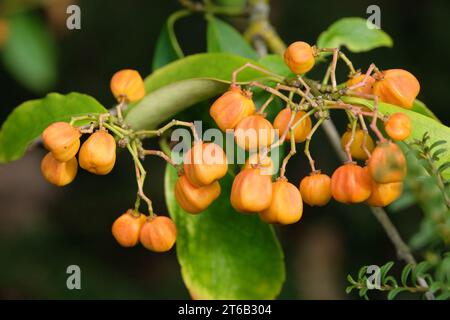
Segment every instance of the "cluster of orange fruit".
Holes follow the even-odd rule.
[[[109,173],[114,166],[116,158],[116,142],[113,136],[103,129],[96,131],[80,146],[80,140],[81,134],[79,129],[65,122],[56,122],[47,127],[42,134],[43,143],[48,152],[41,162],[41,170],[43,175],[49,182],[58,186],[63,186],[68,184],[74,180],[78,170],[78,162],[81,168],[98,175],[105,175]],[[78,161],[75,157],[79,150]]]

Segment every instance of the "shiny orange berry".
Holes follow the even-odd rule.
[[[42,136],[43,143],[46,149],[53,153],[53,156],[59,161],[63,162],[67,161],[71,159],[75,156],[79,149],[80,145],[80,134],[79,130],[68,123],[64,122],[55,122],[49,126],[43,131]]]
[[[268,175],[272,176],[273,175],[275,170],[273,161],[269,155],[264,156],[264,157],[259,153],[255,153],[251,155],[250,155],[243,167],[243,170],[251,168],[259,168],[262,175]]]
[[[420,91],[420,86],[419,82],[413,74],[405,70],[399,69],[389,69],[381,72],[375,75],[376,81],[373,86],[373,93],[378,96],[381,101],[403,107],[410,110],[415,100]]]
[[[234,133],[237,144],[242,148],[246,150],[258,150],[264,147],[271,145],[275,137],[275,132],[273,127],[271,123],[261,115],[257,114],[245,118],[240,121],[235,128],[235,132]]]
[[[218,145],[213,143],[196,142],[190,150],[185,154],[184,161],[184,173],[191,183],[195,186],[202,186],[209,185],[213,182],[223,177],[227,172],[228,168],[226,155],[222,148]]]
[[[80,149],[79,158],[80,167],[92,173],[99,175],[106,175],[113,169],[116,158],[116,143],[114,137],[104,130],[99,130],[92,134],[83,144]]]
[[[148,218],[146,222],[141,227],[139,239],[142,245],[147,249],[156,252],[164,252],[168,251],[172,248],[176,241],[177,232],[175,223],[169,218],[165,216],[157,216]]]
[[[406,159],[402,151],[395,143],[387,141],[379,143],[378,145],[374,150],[368,162],[368,167],[371,177],[378,183],[390,183],[403,181],[407,173],[407,166]]]
[[[64,186],[72,182],[77,174],[78,166],[77,161],[75,157],[71,159],[66,162],[61,162],[55,159],[54,155],[50,152],[41,160],[41,171],[45,179],[49,182],[55,185],[60,186]]]
[[[331,179],[328,175],[317,172],[313,172],[308,176],[304,177],[301,181],[299,189],[302,196],[304,202],[311,206],[324,206],[330,201],[331,197]]]
[[[392,140],[401,141],[407,139],[411,133],[411,123],[410,119],[406,114],[402,113],[396,113],[392,114],[384,124],[386,132]]]
[[[298,41],[291,44],[286,50],[284,54],[284,60],[286,64],[294,74],[302,74],[307,72],[311,70],[315,63],[315,56],[314,50],[307,42]]]
[[[364,137],[364,131],[358,128],[355,132],[354,139],[350,146],[350,152],[353,158],[360,160],[364,160],[368,159],[368,155],[364,150],[362,146]],[[352,135],[352,130],[347,130],[343,135],[341,139],[341,146],[344,151],[347,144],[350,140]],[[374,148],[374,143],[371,137],[367,133],[366,144],[367,150],[371,153]]]
[[[146,216],[140,213],[130,209],[115,220],[112,226],[112,233],[117,242],[123,247],[132,247],[136,245],[139,241],[139,236],[142,225],[146,222]]]
[[[376,207],[384,207],[390,204],[399,198],[402,192],[403,188],[403,182],[398,182],[382,184],[377,183],[372,179],[372,191],[371,196],[367,199],[366,203],[371,206]]]
[[[331,180],[331,192],[334,199],[340,202],[348,204],[362,202],[368,199],[371,193],[371,178],[367,171],[363,168],[353,163],[349,163],[341,166],[333,173]]]
[[[249,168],[241,171],[235,178],[232,185],[230,200],[233,207],[235,210],[245,213],[255,213],[260,212],[266,209],[270,206],[272,199],[272,183],[271,176],[261,174],[260,169],[254,168]]]
[[[312,123],[310,118],[311,117],[307,116],[298,124],[294,130],[294,136],[295,142],[300,143],[306,140],[306,138],[310,132],[312,127]],[[292,113],[291,109],[288,107],[279,112],[275,119],[273,124],[274,128],[279,130],[278,134],[281,136],[283,135],[288,125],[291,118]],[[301,119],[305,115],[305,111],[298,111],[295,116],[292,125],[293,125]],[[286,138],[288,142],[290,138],[290,130],[288,130]]]
[[[142,99],[145,95],[145,89],[144,82],[140,74],[135,70],[128,69],[124,69],[119,71],[115,73],[111,79],[110,86],[112,92],[115,98],[119,101],[124,99],[128,102],[135,102]]]
[[[211,184],[199,187],[194,186],[185,175],[181,175],[178,179],[175,186],[175,197],[177,202],[184,211],[195,214],[203,211],[209,207],[212,203],[215,200],[219,197],[221,190],[220,184],[216,181],[212,182]]]
[[[303,203],[301,195],[297,187],[284,179],[280,179],[272,184],[272,200],[270,206],[266,209],[260,212],[260,219],[267,223],[292,224],[298,222],[302,216],[303,210]]]
[[[368,77],[364,85],[356,88],[352,90],[363,94],[372,94],[373,92],[373,84],[375,83],[375,79],[371,76],[368,76]],[[365,79],[365,75],[359,73],[347,81],[347,87],[350,87],[356,85],[360,83]]]
[[[244,118],[255,113],[256,109],[255,105],[251,97],[251,93],[247,91],[242,91],[238,86],[232,87],[215,101],[212,105],[209,112],[219,128],[224,132],[228,129],[234,129],[239,122]]]

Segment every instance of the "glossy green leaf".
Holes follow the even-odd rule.
[[[9,116],[3,124],[0,133],[0,163],[4,163],[19,159],[25,153],[26,149],[42,132],[47,126],[56,121],[68,121],[74,116],[79,116],[87,114],[95,114],[108,112],[96,99],[87,95],[76,93],[72,93],[65,95],[54,93],[50,93],[44,98],[25,102],[18,106]]]
[[[14,77],[23,85],[33,91],[38,92],[45,92],[55,85],[57,78],[57,61],[56,46],[54,40],[41,19],[30,13],[22,13],[13,15],[9,20],[10,33],[2,51],[2,56],[5,66]]]
[[[294,75],[291,70],[286,65],[282,56],[273,54],[272,54],[264,56],[260,59],[259,59],[258,63],[265,68],[279,75],[286,77],[295,77],[295,73]]]
[[[441,121],[436,117],[436,116],[424,103],[419,100],[416,99],[413,104],[412,109],[412,111],[416,112],[431,118],[439,122]]]
[[[255,51],[235,28],[227,23],[213,16],[208,16],[207,35],[207,52],[227,52],[255,60],[259,58]]]
[[[192,296],[197,299],[274,299],[279,293],[285,278],[283,254],[271,226],[260,221],[258,215],[244,215],[236,212],[231,206],[229,200],[232,178],[228,175],[220,181],[222,189],[222,195],[205,211],[198,215],[192,215],[185,212],[178,206],[174,197],[174,188],[177,178],[177,172],[171,167],[167,167],[165,179],[165,187],[166,199],[170,214],[177,226],[178,233],[176,249],[181,268],[183,278]]]
[[[402,292],[407,291],[407,289],[405,288],[398,287],[400,288],[395,288],[389,292],[387,297],[389,301],[390,300],[396,299],[395,298],[398,294]]]
[[[127,122],[135,129],[151,129],[180,111],[199,102],[215,96],[226,90],[230,83],[232,72],[247,62],[257,63],[242,57],[225,53],[210,53],[206,54],[198,54],[181,59],[157,70],[145,79],[147,95],[143,100],[130,108],[126,115]],[[262,73],[248,68],[239,75],[238,80],[244,82],[267,79]]]
[[[339,48],[343,45],[353,52],[362,52],[369,51],[375,48],[384,46],[392,48],[393,42],[389,35],[380,29],[372,28],[371,30],[367,25],[367,20],[359,17],[350,17],[341,19],[332,24],[327,30],[321,33],[317,41],[317,46],[321,48]]]
[[[380,112],[385,115],[400,112],[404,113],[410,117],[412,126],[412,132],[410,136],[405,142],[411,142],[415,139],[421,140],[424,134],[428,132],[430,136],[430,143],[433,143],[439,140],[444,140],[448,142],[443,146],[448,150],[450,150],[450,144],[449,140],[450,134],[450,128],[422,114],[393,105],[385,103],[380,103],[379,108]],[[365,99],[350,97],[343,97],[342,100],[348,103],[366,106],[369,108],[373,109],[373,102]],[[441,154],[440,159],[436,164],[441,165],[449,161],[450,161],[450,151],[445,154]],[[443,175],[446,179],[450,177],[450,171],[448,170],[443,172]]]

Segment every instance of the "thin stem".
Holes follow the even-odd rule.
[[[163,152],[159,150],[146,150],[144,149],[140,151],[140,155],[141,154],[145,156],[148,155],[152,155],[160,157],[166,161],[168,163],[173,166],[175,166],[175,164],[170,157]]]
[[[351,124],[351,137],[345,146],[345,150],[347,155],[348,161],[349,162],[353,162],[352,156],[351,153],[351,146],[354,141],[356,130],[356,126],[357,122],[356,119],[352,119]]]
[[[261,107],[259,111],[257,111],[261,114],[263,114],[265,110],[270,104],[273,100],[275,96],[274,94],[271,94],[269,98],[266,101]]]
[[[200,139],[194,124],[191,122],[180,121],[174,119],[159,129],[155,130],[144,130],[136,131],[134,135],[146,137],[160,136],[166,131],[171,128],[175,126],[183,126],[188,127],[191,129],[194,139],[197,143]]]
[[[293,101],[283,94],[275,89],[255,81],[254,81],[249,84],[250,87],[258,87],[278,97],[291,106],[295,107],[294,108],[298,106],[293,102]]]
[[[371,156],[371,152],[368,150],[367,145],[367,140],[369,136],[368,128],[367,127],[364,118],[362,114],[359,114],[358,116],[359,122],[360,120],[361,127],[363,131],[363,137],[362,148],[363,150],[366,154],[369,159]]]
[[[237,84],[237,77],[239,73],[248,68],[250,68],[260,72],[274,78],[278,81],[284,81],[284,77],[265,69],[261,67],[255,65],[251,63],[247,62],[242,66],[235,70],[232,74],[232,86],[236,86]]]
[[[316,172],[315,161],[312,157],[309,149],[310,145],[310,143],[314,134],[317,130],[322,124],[325,120],[325,118],[320,118],[311,130],[307,137],[306,138],[304,150],[304,152],[309,161],[310,166],[311,168],[311,172]]]

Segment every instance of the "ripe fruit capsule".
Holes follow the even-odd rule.
[[[275,170],[273,161],[269,155],[266,155],[266,156],[262,158],[262,157],[259,153],[255,153],[250,156],[249,157],[243,167],[243,170],[252,168],[257,167],[260,169],[260,174],[264,175],[268,175],[272,176],[275,172],[274,173]]]
[[[284,54],[284,60],[286,64],[294,74],[302,74],[307,72],[311,70],[315,63],[314,50],[307,42],[298,41],[291,44],[286,50]]]
[[[331,179],[328,175],[317,172],[313,172],[308,176],[304,177],[301,181],[299,189],[304,202],[311,206],[323,206],[327,204],[331,198]]]
[[[406,139],[410,136],[411,132],[411,123],[410,119],[406,114],[402,113],[396,113],[391,115],[385,123],[385,129],[387,134],[393,139],[397,141],[401,141]]]
[[[383,183],[402,182],[407,173],[407,168],[406,159],[400,148],[394,142],[381,142],[374,150],[368,162],[368,167],[371,177],[378,183]]]
[[[260,218],[265,222],[269,223],[292,224],[299,221],[302,216],[303,208],[303,204],[301,194],[296,186],[283,179],[280,179],[272,184],[272,200],[270,206],[266,209],[260,212]]]
[[[296,143],[300,143],[306,140],[307,135],[310,133],[312,127],[312,123],[310,118],[311,117],[307,116],[298,124],[294,130],[294,138]],[[274,128],[279,130],[279,134],[281,137],[284,133],[288,125],[291,118],[292,113],[291,109],[288,107],[279,112],[275,119],[273,124]],[[305,111],[298,111],[295,116],[292,125],[294,125],[298,121],[305,115]],[[288,130],[286,138],[288,142],[290,138],[290,130]]]
[[[79,158],[80,167],[92,173],[99,175],[106,175],[113,169],[116,158],[116,143],[114,137],[102,129],[92,134],[83,144],[80,149]]]
[[[239,122],[244,118],[254,113],[256,109],[253,101],[251,98],[251,93],[242,91],[239,87],[236,86],[231,88],[216,100],[212,105],[209,112],[219,128],[224,132],[228,129],[234,129]]]
[[[374,77],[378,80],[373,84],[373,93],[378,96],[381,101],[396,105],[407,109],[411,109],[415,99],[419,93],[420,89],[420,84],[413,74],[405,70],[399,69],[390,69],[379,73]]]
[[[156,252],[165,252],[170,250],[173,246],[175,244],[177,233],[176,227],[173,221],[169,218],[165,216],[157,216],[148,218],[146,222],[142,225],[139,238],[142,245],[147,249]]]
[[[220,184],[216,181],[212,182],[211,184],[199,187],[194,186],[185,175],[181,175],[178,179],[175,186],[175,197],[178,203],[182,209],[189,213],[199,213],[203,211],[211,205],[211,203],[219,197],[221,190]]]
[[[348,204],[362,202],[368,199],[371,193],[371,178],[367,171],[361,167],[353,163],[349,163],[343,165],[336,169],[331,178],[331,192],[334,199],[340,202]]]
[[[111,79],[110,86],[112,92],[115,97],[118,101],[122,101],[124,99],[128,102],[135,102],[142,99],[145,95],[145,89],[144,82],[142,78],[139,73],[135,70],[128,69],[124,69],[119,71],[115,73]]]
[[[55,159],[54,155],[50,152],[41,160],[41,171],[45,179],[49,182],[55,185],[59,186],[63,186],[68,184],[72,182],[77,174],[78,166],[77,161],[75,157],[71,159],[66,162],[61,162]]]
[[[142,226],[146,220],[146,216],[138,212],[134,212],[134,210],[130,209],[115,220],[112,226],[112,233],[117,242],[123,247],[133,247],[138,243],[140,231]]]
[[[360,160],[364,160],[368,159],[368,155],[364,150],[362,146],[364,137],[364,131],[358,128],[355,132],[354,139],[350,146],[350,152],[353,158]],[[350,140],[352,135],[352,131],[348,129],[343,135],[341,139],[341,145],[344,151],[347,144]],[[371,153],[374,148],[374,143],[370,135],[367,135],[366,142],[366,149]]]
[[[364,85],[362,86],[357,87],[351,90],[364,94],[372,94],[373,92],[373,84],[375,83],[375,79],[371,76],[368,76],[368,77]],[[357,74],[357,75],[351,78],[347,81],[347,87],[351,87],[360,83],[365,79],[365,75],[363,74]]]
[[[63,162],[67,161],[71,159],[75,156],[79,149],[80,145],[80,137],[81,135],[78,129],[65,122],[55,122],[49,126],[44,130],[42,134],[42,138],[45,148],[54,154],[52,155],[59,161]]]
[[[271,145],[275,137],[275,132],[273,127],[271,123],[266,119],[262,115],[255,115],[249,116],[241,120],[236,127],[234,132],[235,136],[236,142],[240,147],[246,150],[251,150],[255,151],[267,146]]]
[[[403,182],[398,182],[383,184],[379,184],[372,180],[372,191],[371,196],[367,199],[366,203],[371,206],[378,207],[382,207],[386,206],[390,204],[400,197],[403,189]]]
[[[272,199],[272,185],[271,176],[267,175],[262,175],[259,170],[261,169],[253,168],[243,170],[238,174],[236,176],[233,182],[230,199],[232,206],[238,211],[245,213],[253,213],[260,212],[266,209],[270,206]]]
[[[186,154],[184,158],[184,171],[186,176],[195,187],[209,185],[213,182],[225,176],[228,169],[226,154],[218,144],[211,143],[196,142],[190,150]]]

